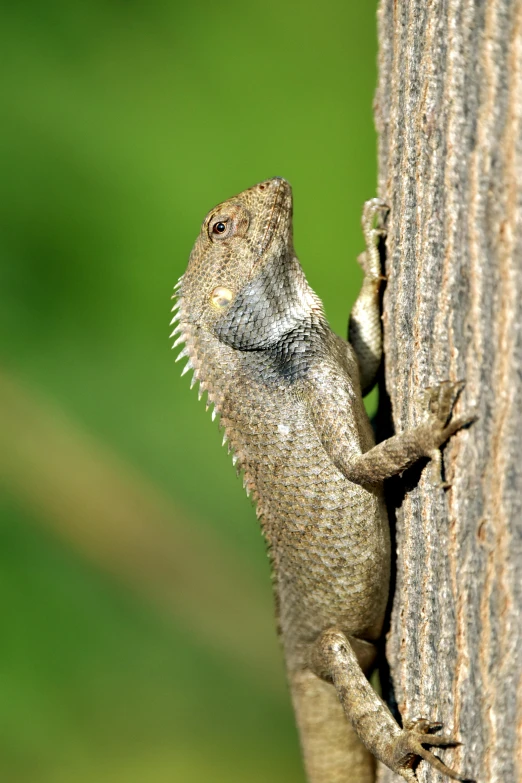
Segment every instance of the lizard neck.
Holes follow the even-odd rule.
[[[272,258],[261,267],[259,271],[236,295],[231,305],[215,325],[213,330],[220,342],[242,351],[269,349],[276,346],[283,337],[312,316],[323,317],[321,302],[309,286],[297,258],[292,254]]]

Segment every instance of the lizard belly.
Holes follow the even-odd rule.
[[[280,488],[272,483],[271,490],[275,503],[269,498],[262,520],[271,549],[277,581],[276,586],[283,637],[298,644],[312,641],[325,629],[336,626],[347,634],[372,640],[379,637],[388,594],[389,572],[389,538],[387,521],[381,496],[364,491],[349,482],[333,467],[324,470],[318,494],[315,485],[308,483],[296,496],[296,506],[288,507],[276,491]]]
[[[372,640],[379,635],[388,594],[390,549],[388,524],[381,491],[371,492],[347,480],[332,462],[299,402],[282,405],[277,395],[265,397],[262,412],[253,405],[244,406],[240,422],[237,418],[233,426],[235,444],[247,487],[253,491],[258,515],[273,563],[280,624],[286,646],[293,643],[299,646],[313,640],[326,628],[337,626],[348,634]]]

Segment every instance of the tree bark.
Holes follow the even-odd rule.
[[[479,781],[510,783],[522,779],[522,83],[522,0],[382,0],[379,12],[380,76],[375,108],[379,139],[379,194],[390,206],[384,303],[385,373],[396,432],[416,424],[423,413],[418,394],[425,388],[447,378],[467,383],[456,407],[456,414],[476,409],[478,421],[455,436],[444,450],[445,479],[451,486],[446,491],[430,486],[430,470],[409,470],[392,490],[396,508],[397,569],[387,653],[395,697],[404,721],[420,716],[443,722],[445,732],[455,733],[464,745],[438,754],[458,771]],[[423,761],[416,771],[421,782],[442,779]],[[380,783],[396,779],[390,771],[380,770]]]

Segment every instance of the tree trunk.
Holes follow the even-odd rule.
[[[375,116],[379,133],[379,194],[389,205],[386,272],[388,280],[384,300],[385,370],[396,432],[417,423],[422,410],[418,400],[423,389],[446,378],[467,383],[455,409],[459,413],[476,409],[478,421],[453,437],[443,452],[447,490],[430,486],[430,470],[409,470],[392,490],[396,507],[397,570],[387,654],[395,696],[404,721],[420,716],[444,723],[444,732],[455,733],[464,745],[439,754],[448,764],[472,779],[513,783],[522,777],[522,107],[522,0],[382,0],[379,12],[380,74]],[[420,781],[441,780],[423,761],[417,770]],[[380,782],[394,780],[392,772],[380,770]]]

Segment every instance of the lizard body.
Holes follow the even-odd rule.
[[[278,622],[309,783],[372,782],[376,757],[409,781],[415,780],[413,766],[420,756],[447,775],[462,779],[422,746],[455,744],[452,739],[426,733],[433,728],[425,720],[410,728],[401,728],[365,678],[375,661],[375,642],[381,633],[388,596],[390,565],[389,529],[381,482],[426,455],[440,461],[439,446],[471,418],[449,419],[459,385],[444,383],[429,392],[429,410],[424,424],[375,446],[372,430],[362,402],[363,389],[370,389],[380,362],[381,338],[379,306],[380,264],[373,221],[383,202],[367,202],[362,222],[369,250],[361,260],[365,274],[362,291],[352,312],[349,343],[334,335],[327,323],[320,300],[310,288],[293,249],[291,188],[286,181],[276,176],[217,206],[205,219],[185,273],[177,285],[173,335],[185,346],[181,353],[217,412],[247,490],[253,497],[272,563]]]

